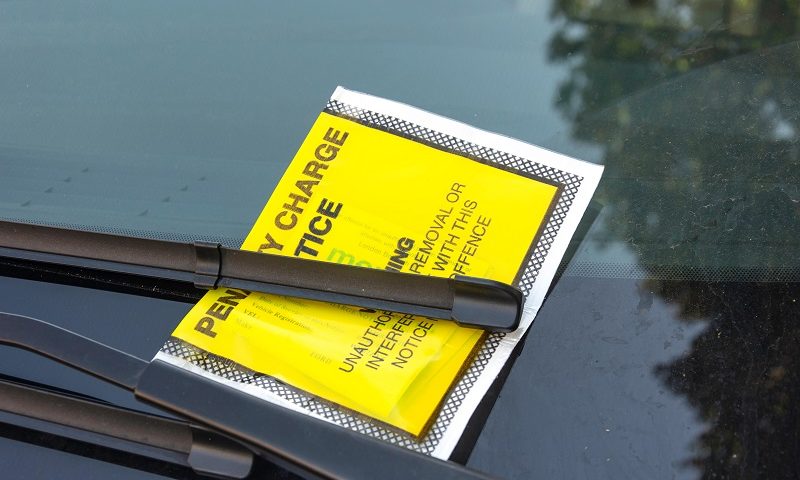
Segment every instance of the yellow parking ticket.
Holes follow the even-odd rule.
[[[412,136],[404,135],[327,109],[319,115],[241,247],[245,250],[417,274],[447,277],[466,275],[513,283],[519,279],[548,214],[559,196],[559,185],[545,178],[494,165],[482,159]],[[467,365],[484,337],[481,330],[462,327],[444,320],[223,288],[208,292],[179,324],[172,336],[206,352],[305,392],[419,437],[425,433],[441,403]]]

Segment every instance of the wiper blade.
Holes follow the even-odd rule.
[[[0,221],[0,257],[19,259],[71,268],[189,283],[197,288],[231,287],[316,300],[453,320],[464,326],[481,328],[492,331],[512,331],[519,326],[524,298],[519,289],[500,282],[470,277],[440,278],[245,251],[208,243],[183,243],[83,231],[20,223]]]
[[[413,478],[462,479],[485,479],[489,477],[459,465],[423,455],[262,400],[191,372],[158,360],[149,363],[82,336],[34,318],[0,312],[0,343],[26,349],[88,373],[134,392],[136,397],[163,409],[206,426],[241,442],[280,466],[318,477],[336,479],[381,478],[387,480]],[[112,366],[122,366],[118,373],[105,362]]]

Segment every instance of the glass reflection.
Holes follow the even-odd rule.
[[[604,147],[607,170],[596,198],[608,206],[594,242],[608,247],[596,251],[591,261],[598,265],[615,263],[615,251],[631,251],[648,279],[642,287],[679,308],[681,323],[707,325],[684,356],[656,367],[654,374],[674,392],[686,398],[706,427],[695,443],[693,457],[687,462],[705,478],[751,477],[776,478],[795,477],[800,466],[795,454],[800,429],[798,423],[800,308],[800,158],[797,139],[800,126],[800,42],[796,41],[800,20],[797,3],[777,1],[666,1],[637,0],[606,2],[555,0],[550,15],[561,27],[548,44],[550,60],[567,64],[571,73],[560,85],[554,102],[564,117],[573,122],[572,138]]]

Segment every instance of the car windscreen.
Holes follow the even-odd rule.
[[[591,2],[518,0],[501,2],[296,3],[227,5],[201,2],[0,3],[0,219],[181,241],[214,240],[235,248],[240,244],[332,90],[339,85],[407,103],[607,167],[586,224],[546,303],[470,458],[471,465],[504,476],[780,476],[797,470],[797,461],[784,447],[797,440],[797,408],[790,400],[798,390],[796,343],[800,268],[800,81],[800,10],[790,2]]]

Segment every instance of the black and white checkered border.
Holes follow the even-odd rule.
[[[161,351],[187,361],[225,379],[258,386],[309,411],[317,414],[341,426],[426,454],[431,454],[439,443],[465,398],[491,359],[504,336],[501,332],[488,335],[469,366],[449,394],[427,435],[420,442],[410,436],[337,405],[306,393],[268,376],[256,373],[240,365],[202,350],[176,338],[170,338]],[[415,139],[485,163],[492,163],[540,177],[559,184],[562,190],[551,215],[523,271],[518,286],[526,295],[531,291],[539,272],[582,182],[582,177],[503,152],[420,126],[404,120],[370,111],[330,99],[325,111],[408,138]]]

